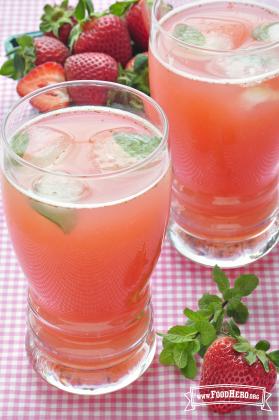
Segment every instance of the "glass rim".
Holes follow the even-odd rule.
[[[279,41],[272,42],[267,45],[260,46],[249,49],[240,48],[236,50],[225,50],[201,47],[201,46],[190,44],[184,41],[179,40],[176,38],[169,32],[163,28],[162,23],[162,19],[166,16],[170,14],[173,10],[167,13],[159,20],[156,15],[156,11],[158,4],[163,0],[154,0],[152,7],[151,16],[151,31],[155,21],[163,35],[172,40],[183,47],[211,55],[218,55],[227,56],[239,54],[239,55],[265,51],[278,47],[279,47]],[[197,5],[214,3],[222,3],[227,0],[201,0],[196,3],[191,2],[193,6]],[[263,5],[256,0],[255,2],[250,0],[236,0],[236,2],[244,4],[258,5],[263,8]],[[182,9],[185,5],[181,5],[176,9]],[[191,1],[189,5],[190,7]],[[279,14],[279,7],[278,12]]]
[[[116,177],[131,172],[133,172],[143,167],[150,161],[164,150],[168,140],[169,124],[165,113],[159,104],[152,98],[146,94],[134,88],[128,86],[113,82],[98,80],[72,80],[53,84],[37,89],[15,102],[15,104],[8,110],[3,119],[1,126],[2,141],[10,156],[21,165],[29,167],[34,170],[50,175],[58,176],[58,177],[90,179],[103,179]],[[78,86],[86,85],[87,86],[92,85],[117,89],[121,89],[131,93],[145,100],[155,109],[159,116],[163,126],[162,133],[162,139],[160,143],[152,153],[143,159],[126,168],[97,174],[73,174],[46,169],[27,161],[15,153],[10,146],[10,143],[6,134],[6,127],[10,118],[19,106],[35,97],[52,90],[66,88],[73,85]],[[49,113],[47,112],[40,114],[43,115]]]

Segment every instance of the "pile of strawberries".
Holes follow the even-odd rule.
[[[67,80],[102,80],[121,83],[135,88],[149,94],[148,77],[148,57],[147,53],[150,23],[150,4],[145,0],[136,0],[118,1],[103,12],[95,12],[94,7],[91,0],[79,0],[75,8],[70,7],[67,0],[63,0],[60,5],[46,5],[41,19],[40,29],[44,35],[34,38],[27,35],[17,38],[17,47],[9,53],[9,58],[0,69],[0,74],[18,80],[17,91],[20,96],[24,96],[37,89],[54,83],[58,83]],[[78,103],[96,104],[97,98],[94,90],[58,89],[50,94],[40,95],[32,100],[32,105],[41,112],[60,108],[66,106],[71,102]]]

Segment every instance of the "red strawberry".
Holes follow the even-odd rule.
[[[39,65],[49,61],[53,61],[58,63],[63,64],[69,55],[69,50],[62,42],[55,38],[47,36],[43,36],[34,39],[35,53],[36,58],[35,61],[35,65]]]
[[[73,15],[74,9],[68,6],[68,1],[64,0],[60,5],[50,5],[48,4],[44,6],[44,12],[41,17],[40,30],[46,34],[46,35],[58,38],[60,41],[67,45],[69,35],[73,26],[77,22]]]
[[[111,15],[106,15],[98,18],[94,18],[91,22],[87,22],[84,27],[85,30],[80,34],[74,45],[74,53],[95,52],[100,52],[108,54],[118,62],[121,62],[123,66],[128,62],[132,55],[131,39],[128,30],[124,21],[117,16]]]
[[[65,81],[65,75],[63,67],[59,64],[55,62],[48,62],[38,66],[33,69],[17,83],[17,91],[20,96],[24,96],[34,91],[39,88],[53,84]],[[69,104],[69,97],[65,88],[49,91],[51,92],[41,94],[31,100],[32,105],[40,111],[44,112],[65,107]]]
[[[214,342],[208,349],[205,355],[201,375],[200,385],[235,384],[265,387],[267,392],[271,391],[276,382],[277,377],[277,373],[275,365],[268,358],[265,351],[261,350],[261,359],[265,357],[264,366],[257,356],[257,350],[250,345],[246,340],[240,337],[236,339],[231,337],[221,337]],[[233,404],[214,404],[207,407],[211,410],[220,413],[227,413],[239,409],[243,405]],[[242,344],[242,349],[235,350],[237,344]],[[253,389],[246,388],[249,393],[253,393]],[[211,403],[217,399],[210,399]]]
[[[135,43],[136,47],[141,51],[145,51],[148,49],[148,45],[150,28],[150,14],[149,7],[146,0],[140,0],[135,4],[131,6],[127,13],[126,18],[127,26],[130,33],[131,37]]]
[[[102,80],[115,82],[117,80],[118,72],[118,65],[114,58],[106,54],[96,52],[94,53],[84,53],[71,56],[65,61],[65,72],[67,80]],[[77,104],[102,104],[106,101],[107,93],[106,89],[94,87],[73,87],[68,89],[72,100]]]

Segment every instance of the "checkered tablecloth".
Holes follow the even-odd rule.
[[[0,419],[23,419],[50,420],[130,418],[135,419],[200,419],[223,418],[215,414],[209,414],[206,408],[196,410],[190,413],[184,411],[186,400],[184,394],[190,390],[191,383],[181,376],[175,368],[159,366],[157,354],[149,370],[136,382],[125,389],[109,395],[94,397],[84,397],[67,394],[48,385],[39,378],[28,364],[24,348],[26,296],[26,282],[15,257],[5,224],[4,216],[0,200],[0,382]],[[210,279],[210,271],[186,260],[173,249],[170,244],[166,241],[161,257],[152,279],[153,299],[156,329],[162,331],[183,320],[182,311],[185,306],[194,307],[198,297],[205,291],[214,293],[215,289]],[[279,347],[279,331],[278,326],[279,304],[279,246],[271,254],[249,267],[249,271],[256,273],[261,279],[260,287],[249,300],[251,315],[249,323],[244,330],[247,337],[253,341],[263,337],[269,339],[274,349]],[[0,0],[0,28],[2,51],[3,56],[3,41],[8,35],[38,29],[38,21],[44,0]],[[267,413],[255,408],[247,408],[225,417],[229,419],[250,419],[258,417],[272,419],[279,419],[278,385],[273,391],[270,401],[272,413]],[[0,77],[0,100],[1,118],[5,112],[16,99],[15,83],[5,78]],[[245,270],[231,270],[232,277]],[[100,1],[96,5],[100,7],[106,5]]]

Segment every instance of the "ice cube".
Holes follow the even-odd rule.
[[[74,141],[73,137],[63,131],[47,126],[34,125],[25,130],[29,138],[28,144],[24,154],[24,159],[40,167],[45,168],[60,162],[66,155]]]
[[[271,101],[279,101],[279,91],[276,91],[269,87],[265,86],[256,86],[254,87],[246,88],[242,95],[242,99],[246,105],[250,108],[251,108],[260,104]]]
[[[70,203],[79,201],[89,194],[89,186],[84,182],[80,180],[72,178],[66,174],[64,175],[47,174],[40,177],[33,182],[33,190],[37,196],[38,195],[43,198],[50,199],[54,201],[62,202],[66,202]]]
[[[242,78],[251,76],[255,76],[262,73],[266,71],[268,66],[265,59],[257,55],[236,55],[234,56],[230,56],[219,58],[213,63],[210,64],[210,71],[215,73],[217,72],[218,76],[222,76],[232,78]]]
[[[136,132],[130,127],[119,127],[117,128],[104,130],[96,133],[90,139],[91,146],[90,158],[92,162],[93,167],[97,169],[100,172],[113,171],[123,169],[128,167],[134,164],[139,160],[138,157],[129,155],[116,141],[114,135],[118,133],[125,133]]]
[[[234,48],[234,44],[232,39],[227,35],[225,34],[221,34],[217,32],[210,32],[206,37],[206,42],[205,47],[209,49],[216,50],[216,51],[231,50]]]

